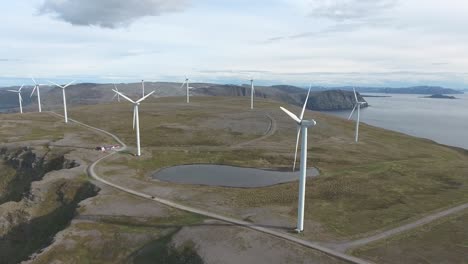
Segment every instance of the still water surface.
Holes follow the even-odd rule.
[[[152,175],[153,179],[175,183],[216,186],[249,188],[264,187],[288,182],[297,181],[299,178],[299,172],[267,170],[220,165],[198,164],[193,165],[182,165],[161,169]],[[307,175],[310,177],[314,177],[319,175],[318,169],[313,168],[309,168]]]
[[[420,98],[424,95],[413,95],[387,94],[392,97],[366,97],[365,99],[371,106],[362,110],[361,120],[367,124],[383,128],[400,132],[414,136],[430,139],[442,144],[460,147],[468,149],[468,94],[458,95],[453,95],[458,98],[453,100],[447,99],[438,99]],[[347,119],[350,111],[344,112],[327,112]],[[385,94],[368,94],[371,95],[387,95]]]

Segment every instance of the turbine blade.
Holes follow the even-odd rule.
[[[354,94],[356,102],[359,103],[356,91],[354,87],[353,88]]]
[[[288,110],[282,107],[279,108],[283,111],[294,120],[299,124],[301,123],[301,120],[294,114]]]
[[[348,120],[350,120],[356,109],[357,105],[358,104],[356,104],[353,109],[351,113],[348,118]]]
[[[63,89],[64,87],[54,82],[50,81],[47,81],[50,83],[54,85]]]
[[[142,98],[135,102],[138,103],[139,103],[143,101],[148,97],[152,95],[155,91],[152,91],[152,92],[146,95]]]
[[[18,93],[19,97],[19,99],[22,103],[23,101],[23,97],[22,99],[21,93]]]
[[[33,89],[31,94],[30,96],[31,98],[38,87],[38,85],[36,84]]]
[[[135,130],[136,122],[136,107],[134,107],[134,109],[133,113],[134,111],[133,116],[133,130]]]
[[[295,154],[293,166],[293,173],[295,170],[297,160],[297,156],[299,140],[301,132],[301,129],[299,125],[297,128],[297,131],[296,143],[295,150]]]
[[[113,90],[113,91],[121,96],[125,99],[134,104],[137,103],[131,99],[123,94],[115,90]]]
[[[180,87],[179,89],[182,89],[183,85],[184,86],[186,82],[185,80]]]
[[[18,93],[18,91],[14,90],[8,90],[6,91]]]
[[[310,93],[311,89],[311,85],[308,91],[306,99],[304,103],[302,111],[300,117],[301,120],[303,120],[303,118],[306,108]]]
[[[37,85],[37,83],[35,79],[33,78],[31,78],[33,82]]]
[[[119,94],[115,93],[111,100],[113,101],[117,96]]]
[[[24,83],[19,89],[18,92],[22,92],[21,91],[24,86]]]
[[[76,81],[74,80],[72,81],[63,87],[64,88],[65,88],[71,85]]]

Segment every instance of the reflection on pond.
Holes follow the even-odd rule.
[[[152,178],[157,180],[182,184],[205,185],[214,186],[233,187],[246,188],[265,187],[288,182],[297,181],[299,178],[299,172],[270,170],[247,168],[219,165],[196,164],[198,165],[185,165],[177,166],[161,169],[153,174]],[[319,175],[318,169],[313,168],[309,168],[307,173],[308,177],[315,177]]]

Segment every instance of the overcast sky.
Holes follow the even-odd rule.
[[[456,88],[468,88],[468,1],[462,0],[236,0],[229,1],[198,0],[17,0],[0,2],[2,13],[0,28],[0,85],[9,85],[24,81],[17,79],[34,76],[40,79],[77,79],[81,81],[136,81],[142,79],[157,81],[181,81],[186,74],[195,81],[207,81],[225,83],[242,83],[251,76],[260,82],[267,83],[303,85],[307,83],[326,86],[352,85],[379,86],[439,85]]]

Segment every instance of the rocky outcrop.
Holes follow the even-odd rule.
[[[463,92],[457,90],[446,88],[435,86],[414,86],[416,87],[400,88],[385,88],[377,89],[373,92],[382,93],[405,94],[463,94]]]
[[[15,175],[9,181],[1,183],[4,186],[0,186],[0,204],[9,201],[19,201],[29,192],[32,182],[41,180],[46,173],[57,170],[68,169],[79,166],[78,162],[71,160],[67,160],[64,155],[51,154],[49,151],[42,155],[35,152],[31,148],[25,147],[25,148],[10,150],[6,148],[0,149],[0,157],[3,158],[3,163],[16,171]]]
[[[43,202],[48,205],[35,204],[41,208],[40,213],[36,215],[27,207],[23,207],[0,214],[0,221],[3,232],[0,236],[0,263],[18,263],[27,259],[34,253],[52,243],[55,235],[69,225],[74,216],[79,203],[83,200],[96,195],[99,189],[95,186],[88,182],[76,180],[66,180],[62,179],[52,183],[47,193],[40,195],[48,200]]]
[[[353,108],[355,102],[354,93],[350,91],[336,90],[330,90],[326,91],[312,91],[307,105],[307,109],[321,111],[348,110]],[[269,99],[295,105],[302,107],[307,95],[307,90],[298,87],[282,85],[283,86],[261,87],[256,88],[255,96],[267,99]],[[250,87],[245,86],[227,85],[215,85],[207,87],[200,87],[195,89],[194,93],[198,95],[221,96],[250,96]],[[358,99],[363,102],[365,102],[364,98],[358,93]],[[368,107],[366,103],[363,107]]]
[[[10,149],[4,148],[0,149],[0,154],[5,165],[14,169],[15,175],[1,194],[5,203],[0,204],[0,263],[18,263],[27,259],[34,253],[52,243],[54,236],[68,225],[73,218],[79,203],[83,200],[96,195],[100,189],[81,177],[82,173],[79,169],[72,173],[62,173],[52,171],[68,170],[80,165],[76,161],[65,158],[64,153],[52,153],[48,151],[38,150],[26,147],[18,149]]]
[[[427,96],[426,96],[422,98],[438,99],[459,99],[454,96],[449,96],[441,94],[433,94],[435,95]]]
[[[355,98],[353,92],[349,92],[340,90],[330,90],[332,91],[317,92],[312,94],[307,105],[307,108],[313,110],[323,110],[328,111],[341,110],[345,110],[352,109],[355,104]],[[362,102],[366,102],[363,97],[358,94],[358,100]],[[368,105],[367,103],[362,107],[367,107]]]

